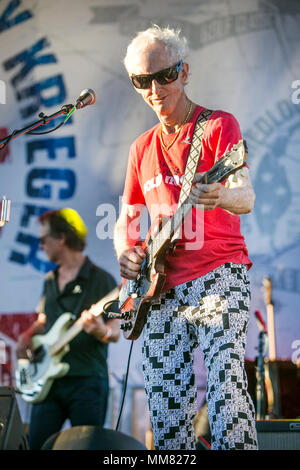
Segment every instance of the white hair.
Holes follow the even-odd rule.
[[[180,30],[175,30],[171,28],[167,27],[162,28],[157,25],[153,25],[153,26],[144,31],[139,32],[133,39],[128,46],[125,58],[124,59],[124,64],[128,72],[132,63],[137,55],[144,50],[147,45],[157,43],[155,42],[160,42],[164,44],[166,49],[170,54],[170,58],[175,62],[179,62],[181,60],[185,61],[189,52],[188,43],[186,38],[180,36]]]

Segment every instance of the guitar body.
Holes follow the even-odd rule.
[[[140,335],[147,319],[147,315],[152,303],[154,303],[161,293],[165,282],[166,276],[164,272],[164,265],[166,252],[170,250],[171,246],[167,245],[164,250],[153,260],[149,260],[149,255],[142,265],[141,270],[136,280],[132,281],[128,280],[124,280],[119,295],[119,299],[121,312],[131,312],[121,323],[121,329],[123,329],[125,338],[131,340],[137,339]],[[151,233],[157,234],[166,218],[160,217],[150,230],[146,239],[142,246],[146,250],[151,243]]]
[[[34,353],[32,360],[26,359],[19,359],[16,374],[16,383],[17,387],[21,393],[24,400],[31,403],[38,403],[44,400],[50,389],[54,379],[61,377],[67,374],[70,366],[66,363],[61,362],[62,357],[70,350],[68,344],[60,350],[57,354],[51,355],[49,351],[51,346],[66,332],[72,322],[72,314],[68,313],[63,313],[58,319],[46,335],[36,335],[32,337],[32,341]]]

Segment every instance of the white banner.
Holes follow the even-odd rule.
[[[1,273],[0,314],[32,313],[40,297],[45,271],[50,267],[38,246],[38,217],[46,208],[72,207],[81,214],[89,229],[87,253],[94,262],[111,272],[119,282],[119,269],[113,248],[113,223],[119,215],[119,199],[123,189],[129,147],[134,138],[156,123],[156,116],[146,106],[132,87],[122,63],[129,40],[137,32],[154,23],[179,27],[190,42],[190,60],[191,74],[187,92],[192,100],[211,109],[221,109],[231,112],[237,117],[249,148],[249,165],[257,198],[254,212],[242,217],[242,228],[254,266],[250,271],[252,283],[252,303],[248,339],[247,356],[252,359],[257,355],[258,331],[253,312],[258,309],[266,321],[266,310],[262,288],[263,278],[270,277],[272,281],[272,300],[274,305],[277,358],[298,359],[300,339],[300,317],[298,311],[300,290],[299,175],[300,113],[300,3],[295,0],[238,0],[201,2],[168,0],[164,1],[112,0],[18,1],[3,0],[0,4],[0,130],[2,139],[13,131],[38,120],[41,112],[48,116],[57,111],[65,104],[74,102],[84,88],[93,88],[97,94],[97,102],[92,106],[75,112],[66,124],[55,132],[40,136],[26,135],[11,141],[5,150],[0,151],[1,171],[0,194],[12,200],[11,219],[1,231],[0,269]],[[110,369],[121,378],[125,372],[129,342],[123,339],[110,348]],[[142,385],[140,340],[135,344],[130,373],[131,384]]]

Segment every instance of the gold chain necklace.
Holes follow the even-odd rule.
[[[165,151],[168,151],[172,145],[173,145],[177,138],[179,134],[179,133],[184,125],[188,120],[190,116],[193,107],[193,103],[191,100],[190,103],[189,109],[185,118],[181,125],[176,133],[174,138],[169,145],[165,145],[163,141],[162,130],[162,126],[161,124],[160,131],[160,138],[161,144]]]

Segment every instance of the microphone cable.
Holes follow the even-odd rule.
[[[127,388],[127,386],[129,371],[131,357],[133,346],[134,340],[131,340],[131,344],[130,348],[127,362],[127,366],[124,383],[123,390],[123,394],[118,418],[117,423],[115,430],[118,431],[122,414]],[[118,300],[118,298],[116,298],[105,303],[103,307],[103,312],[107,314],[109,318],[113,318],[113,316],[110,316],[107,310],[112,304]]]
[[[118,431],[122,414],[126,394],[127,386],[129,371],[130,362],[133,346],[134,340],[131,340],[131,344],[130,348],[129,353],[127,364],[127,368],[125,378],[123,390],[123,395],[117,423],[115,430]]]
[[[70,110],[65,118],[59,125],[54,128],[47,131],[41,132],[34,132],[30,131],[26,134],[33,135],[38,135],[47,134],[55,131],[64,125],[71,115],[76,109],[76,105],[75,104],[71,110]],[[44,118],[46,119],[45,115],[42,112],[39,116],[41,119]]]

